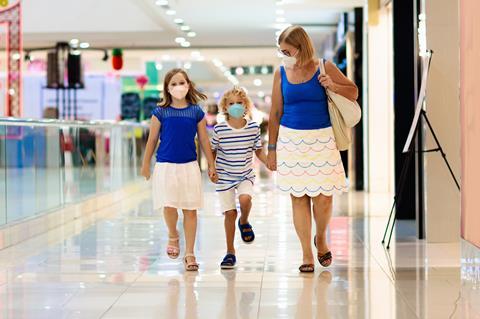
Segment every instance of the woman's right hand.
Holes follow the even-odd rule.
[[[150,178],[151,174],[149,165],[143,165],[141,171],[141,175],[148,181]]]
[[[276,150],[269,150],[267,156],[267,167],[272,171],[276,171],[277,169],[277,161]]]

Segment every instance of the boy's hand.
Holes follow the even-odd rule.
[[[217,183],[218,181],[218,175],[217,175],[215,166],[209,166],[208,169],[208,174],[210,179],[213,183]]]

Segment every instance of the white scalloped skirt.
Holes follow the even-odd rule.
[[[308,130],[294,130],[280,125],[278,142],[277,143],[277,180],[278,188],[282,191],[287,192],[297,197],[301,197],[307,195],[311,197],[315,197],[321,194],[328,196],[336,194],[340,194],[348,191],[348,186],[340,154],[337,148],[332,127],[322,129]]]

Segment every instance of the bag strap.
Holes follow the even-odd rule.
[[[326,74],[325,65],[325,61],[323,58],[319,60],[319,65],[320,75],[324,75]]]

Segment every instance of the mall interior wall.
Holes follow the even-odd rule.
[[[427,91],[426,109],[430,121],[444,150],[456,176],[460,179],[460,110],[459,89],[460,77],[459,54],[459,0],[425,0],[427,47],[434,51],[430,70]],[[425,161],[426,223],[426,238],[428,242],[451,242],[458,241],[460,237],[460,194],[440,154],[436,152],[425,154]],[[434,140],[427,130],[426,135],[425,148],[435,148]]]
[[[480,196],[478,196],[478,192],[480,177],[480,143],[480,111],[478,106],[480,99],[480,90],[478,90],[478,71],[480,68],[480,62],[478,58],[480,55],[480,19],[478,19],[478,12],[480,12],[480,2],[477,0],[460,0],[461,30],[461,49],[460,54],[461,76],[460,80],[461,96],[461,111],[462,161],[462,237],[480,249]]]

